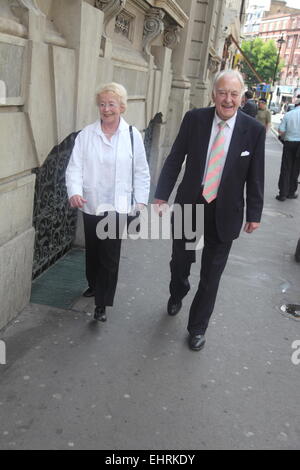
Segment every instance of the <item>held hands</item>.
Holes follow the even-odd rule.
[[[69,200],[70,206],[73,208],[82,208],[83,206],[87,201],[82,196],[78,195],[73,195]]]
[[[244,227],[244,231],[247,233],[251,233],[258,228],[259,228],[260,224],[261,223],[251,222],[246,222],[245,226]]]
[[[168,206],[168,205],[167,201],[158,199],[154,199],[154,205],[155,211],[159,214],[160,218],[166,210]]]

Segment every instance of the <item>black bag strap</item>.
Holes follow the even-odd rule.
[[[132,207],[134,207],[135,200],[134,195],[134,157],[134,144],[133,129],[131,124],[129,127],[130,138],[131,140],[132,154],[133,158],[132,159],[132,186],[131,203]]]

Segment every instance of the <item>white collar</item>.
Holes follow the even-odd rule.
[[[231,129],[233,129],[234,128],[237,116],[237,111],[231,118],[225,121],[227,126]],[[224,122],[218,115],[216,111],[215,112],[215,123],[217,126],[220,122]]]
[[[130,127],[121,115],[119,125],[116,131],[116,133],[126,130]],[[100,120],[97,120],[93,125],[93,129],[96,134],[100,136],[103,136],[104,134],[102,130]]]

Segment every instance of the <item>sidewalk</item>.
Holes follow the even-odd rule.
[[[267,182],[264,215],[261,228],[252,235],[244,234],[235,242],[221,284],[214,315],[207,333],[206,348],[198,354],[188,349],[186,327],[188,311],[199,277],[199,263],[193,266],[191,278],[193,290],[185,300],[183,310],[175,319],[166,315],[166,304],[168,297],[170,241],[127,241],[123,245],[119,282],[115,307],[108,310],[107,324],[96,324],[92,321],[93,301],[80,297],[69,311],[31,303],[22,313],[0,336],[7,348],[7,365],[0,365],[0,449],[102,449],[106,450],[175,449],[300,449],[299,402],[300,365],[292,363],[293,343],[300,338],[300,322],[280,310],[284,303],[300,303],[300,266],[294,259],[300,224],[300,200],[275,201],[282,146],[270,131],[267,141]]]

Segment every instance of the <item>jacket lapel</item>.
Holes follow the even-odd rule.
[[[215,107],[207,109],[208,113],[204,117],[204,119],[201,115],[201,120],[198,125],[199,130],[198,135],[198,145],[196,146],[197,150],[197,154],[203,156],[200,160],[200,164],[199,173],[202,177],[204,173],[205,168],[208,149],[211,133],[214,118],[215,114]]]

